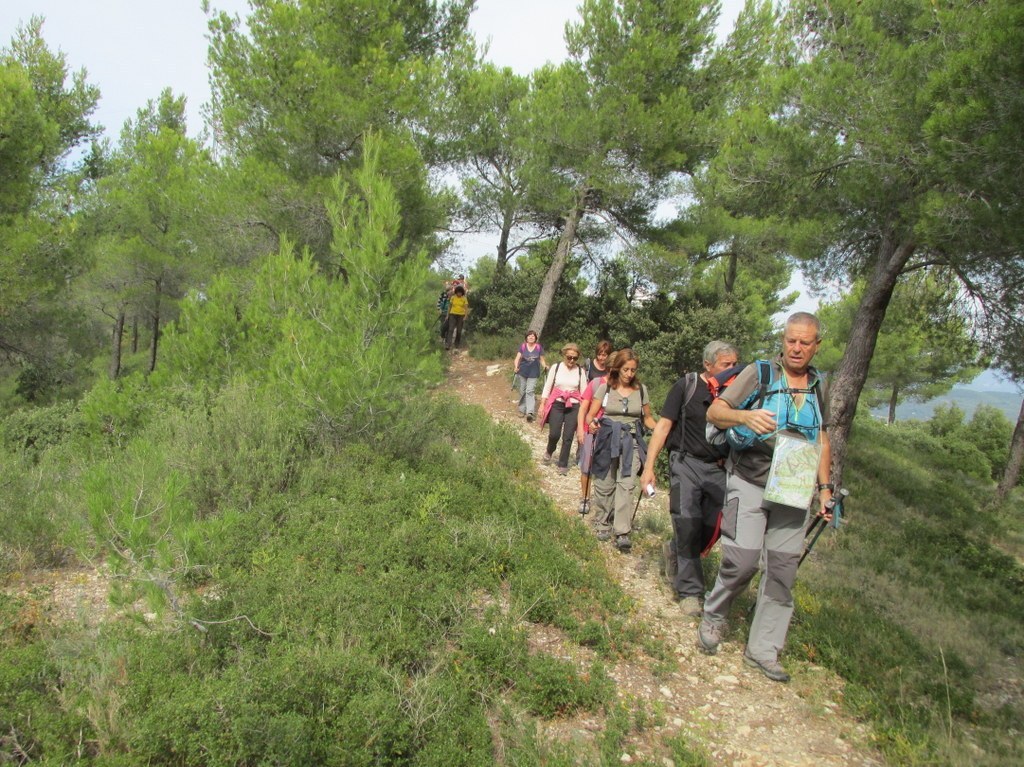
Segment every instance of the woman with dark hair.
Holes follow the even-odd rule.
[[[580,469],[581,498],[578,512],[583,516],[590,512],[590,474],[592,459],[594,435],[587,428],[586,419],[581,417],[577,425],[577,446],[578,465]],[[607,371],[607,360],[612,351],[611,343],[605,339],[597,344],[594,357],[587,366],[588,383],[584,391],[581,402],[581,414],[587,414],[596,388],[604,382]],[[600,413],[595,417],[600,418]]]
[[[540,424],[542,429],[546,420],[549,424],[549,434],[543,462],[550,465],[555,448],[561,439],[561,445],[557,465],[557,472],[562,475],[567,474],[573,436],[576,430],[580,399],[586,384],[586,374],[578,364],[580,357],[579,347],[573,343],[569,343],[561,348],[563,359],[549,368],[540,403]]]
[[[597,388],[585,418],[589,429],[595,433],[591,473],[595,525],[600,540],[608,540],[614,534],[616,547],[623,553],[630,552],[634,492],[646,457],[646,445],[643,439],[643,427],[653,428],[656,424],[651,411],[647,390],[638,377],[639,358],[631,348],[618,350],[610,359],[606,381]],[[598,413],[603,409],[603,415],[598,419]]]
[[[516,382],[520,395],[518,410],[530,423],[534,420],[536,411],[535,390],[542,370],[548,367],[543,355],[544,351],[538,339],[537,333],[530,329],[526,334],[524,343],[520,346],[514,361],[514,369],[517,377]]]
[[[602,340],[597,343],[594,357],[588,361],[587,370],[587,377],[588,381],[592,381],[598,378],[604,377],[607,373],[607,362],[608,358],[612,352],[612,344],[607,340]]]

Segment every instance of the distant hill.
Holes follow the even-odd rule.
[[[957,405],[970,418],[976,408],[982,404],[991,405],[1001,410],[1012,423],[1016,423],[1021,405],[1021,395],[1015,392],[983,390],[970,386],[957,385],[947,394],[925,402],[905,402],[897,407],[897,421],[914,419],[921,420],[929,420],[938,405],[952,403]],[[872,409],[872,414],[884,418],[888,415],[887,405]]]

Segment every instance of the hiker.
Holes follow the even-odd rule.
[[[451,286],[446,283],[437,301],[437,307],[439,315],[440,335],[442,341],[446,341],[449,328],[448,314],[450,306],[450,301],[452,293]]]
[[[448,315],[449,328],[445,340],[445,349],[449,350],[454,345],[457,349],[461,344],[465,319],[469,311],[469,304],[464,287],[460,284],[456,284],[453,290]]]
[[[811,364],[820,344],[820,323],[815,315],[799,311],[788,318],[782,336],[782,354],[773,360],[748,365],[707,411],[708,423],[728,431],[731,447],[728,463],[727,490],[721,531],[722,561],[716,582],[707,598],[698,633],[699,646],[708,654],[715,654],[726,629],[729,609],[736,596],[745,590],[763,558],[763,571],[743,661],[774,681],[787,682],[791,678],[777,658],[784,645],[793,611],[792,587],[795,580],[812,493],[817,489],[820,517],[832,518],[827,504],[834,488],[829,480],[831,457],[827,428],[830,417],[827,394],[822,377]],[[775,482],[768,484],[769,475],[785,478],[786,499],[806,493],[805,500],[785,504],[765,500],[765,494],[780,492]],[[775,452],[787,456],[787,460],[773,463]],[[794,460],[811,450],[809,461]]]
[[[516,381],[520,396],[518,404],[518,411],[529,423],[534,420],[536,411],[535,392],[536,386],[542,370],[546,370],[548,366],[543,355],[543,348],[539,342],[536,331],[530,330],[526,333],[524,343],[520,345],[514,361],[514,369],[517,377]]]
[[[594,434],[587,428],[586,417],[581,417],[577,424],[577,461],[580,471],[581,496],[579,513],[582,517],[589,513],[590,471],[592,462]],[[595,388],[605,382],[607,370],[605,364],[611,352],[611,345],[609,341],[603,340],[598,343],[594,358],[588,366],[588,382],[582,396],[580,413],[588,414]],[[602,412],[598,410],[597,419],[601,417]],[[596,371],[596,376],[590,377]]]
[[[597,343],[594,357],[587,361],[586,370],[588,382],[606,376],[607,372],[606,366],[608,358],[612,351],[612,344],[607,340],[602,340]]]
[[[562,360],[549,368],[540,403],[540,425],[542,429],[546,421],[549,427],[549,434],[543,464],[550,464],[556,447],[561,439],[561,444],[556,469],[559,475],[567,475],[568,463],[580,408],[579,403],[586,384],[585,371],[577,364],[581,355],[576,343],[568,343],[561,348]]]
[[[655,465],[661,450],[667,445],[669,452],[669,508],[673,537],[667,548],[666,575],[674,573],[672,584],[683,614],[695,617],[701,615],[705,592],[701,554],[713,539],[724,501],[726,480],[724,460],[729,448],[709,444],[706,437],[706,413],[714,398],[708,379],[737,366],[738,350],[731,344],[714,339],[704,348],[702,373],[692,372],[680,378],[670,390],[651,438],[640,482],[641,489],[656,485]]]
[[[595,432],[591,472],[594,518],[598,538],[603,541],[615,536],[615,546],[622,554],[631,551],[630,536],[634,512],[633,497],[640,471],[645,462],[646,448],[643,438],[643,427],[654,428],[656,424],[651,412],[646,388],[640,381],[638,375],[639,358],[631,348],[618,350],[609,360],[607,380],[596,388],[589,410],[585,415],[587,428]],[[598,419],[598,413],[603,409],[603,413]]]

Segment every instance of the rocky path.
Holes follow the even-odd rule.
[[[788,661],[794,680],[788,685],[774,683],[741,663],[742,644],[728,637],[715,657],[704,656],[695,646],[696,619],[683,616],[659,570],[660,539],[656,534],[636,535],[631,555],[622,556],[609,544],[604,545],[609,568],[634,603],[635,617],[651,637],[674,649],[675,669],[655,675],[657,661],[642,653],[609,669],[622,697],[645,703],[650,711],[665,711],[652,727],[629,739],[620,761],[673,764],[663,743],[678,734],[703,747],[714,764],[749,767],[857,765],[881,765],[885,762],[870,748],[868,728],[844,715],[839,704],[843,694],[841,680],[823,668]],[[511,364],[491,364],[457,353],[449,371],[451,387],[466,402],[483,406],[495,419],[515,427],[532,447],[542,487],[561,510],[578,520],[579,475],[574,466],[568,476],[559,476],[552,467],[540,464],[547,433],[519,418],[510,384]],[[589,718],[552,723],[550,735],[566,739],[594,739],[603,723]],[[583,653],[548,630],[539,629],[531,640],[551,652],[582,658]],[[640,505],[637,529],[658,529],[657,525],[644,525],[644,515],[668,515],[666,496],[662,493]]]

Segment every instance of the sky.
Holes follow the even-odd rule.
[[[5,0],[0,3],[0,45],[7,47],[18,25],[33,15],[44,16],[43,36],[50,48],[65,52],[71,70],[86,68],[89,82],[100,87],[101,101],[93,120],[103,125],[115,141],[125,120],[135,117],[136,111],[157,98],[165,86],[187,97],[189,133],[197,136],[202,126],[201,107],[210,97],[206,63],[207,19],[201,8],[201,0]],[[566,20],[577,20],[579,0],[478,0],[469,25],[480,43],[488,42],[491,62],[525,74],[548,62],[557,63],[566,56],[563,34]],[[247,0],[209,0],[212,8],[244,16],[249,12]],[[731,26],[744,0],[723,0],[722,20]]]

